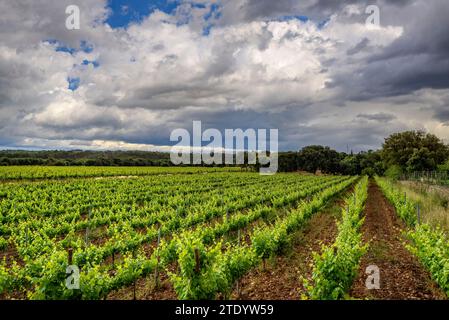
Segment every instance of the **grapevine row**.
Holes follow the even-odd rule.
[[[3,282],[0,278],[0,283],[3,283],[1,290],[11,290],[11,288],[30,288],[30,284],[36,286],[37,284],[37,289],[30,292],[30,297],[39,297],[39,294],[44,294],[45,297],[52,297],[52,294],[43,293],[40,288],[50,288],[63,286],[59,280],[65,276],[65,273],[61,271],[61,268],[67,265],[67,251],[59,250],[52,246],[48,250],[49,254],[36,257],[26,262],[26,267],[24,268],[14,263],[9,266],[10,272],[3,272]],[[282,205],[294,200],[294,197],[287,195],[281,196],[281,193],[285,193],[288,189],[282,188],[282,185],[278,185],[279,191],[279,195],[277,199],[271,199],[279,205]],[[117,238],[115,243],[124,243],[130,249],[138,247],[141,243],[132,242],[137,239],[131,239],[129,243],[123,242],[121,238]],[[90,274],[95,270],[100,271],[101,267],[97,264],[91,263],[86,267],[88,271],[85,275]],[[122,269],[119,264],[116,271],[118,275],[112,283],[120,283],[121,275],[122,270],[124,273],[126,269]],[[263,202],[273,197],[269,192],[262,198]],[[129,254],[124,249],[124,262],[130,260]],[[145,259],[145,266],[155,260],[153,259]],[[335,178],[330,179],[323,176],[322,181],[329,181],[337,179]],[[40,250],[44,249],[39,247],[39,241],[32,241]],[[3,270],[8,269],[4,263],[2,266]],[[142,253],[137,253],[137,257],[143,257]],[[320,179],[315,179],[314,181],[315,185]],[[153,238],[157,235],[153,232]],[[75,253],[74,260],[77,259]],[[53,292],[59,292],[57,289]],[[135,257],[136,261],[140,260]],[[53,298],[57,297],[54,294]]]
[[[342,210],[342,220],[337,225],[339,231],[334,244],[322,247],[321,253],[313,253],[313,257],[314,263],[311,283],[305,280],[305,286],[311,299],[328,300],[332,300],[341,299],[345,297],[357,274],[359,267],[361,257],[367,252],[367,245],[362,244],[362,234],[360,228],[364,220],[361,216],[368,193],[368,178],[364,176],[358,184],[357,184],[353,193],[345,199],[345,206]]]
[[[405,221],[410,228],[406,233],[410,241],[406,246],[412,254],[414,254],[429,271],[432,277],[445,292],[449,297],[449,241],[444,233],[439,228],[434,229],[429,225],[425,223],[419,224],[417,222],[416,213],[417,203],[410,199],[405,199],[404,195],[395,189],[393,184],[384,178],[376,177],[376,181],[385,195],[394,206],[399,217]]]

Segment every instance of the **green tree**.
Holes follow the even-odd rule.
[[[333,150],[326,146],[312,145],[313,146],[308,146],[299,151],[298,156],[299,167],[303,170],[310,172],[316,172],[318,169],[325,173],[338,173],[340,170],[340,164],[341,156],[337,151]]]
[[[403,173],[402,168],[398,165],[391,165],[385,172],[385,176],[393,180],[398,180],[401,176]]]
[[[360,164],[358,160],[360,160],[354,155],[347,155],[341,160],[340,165],[344,174],[352,175],[356,175],[360,173]]]
[[[359,153],[355,154],[343,154],[341,162],[340,161],[341,173],[349,175],[357,175],[365,173],[369,175],[382,175],[384,172],[381,156],[379,151],[374,151],[370,150],[367,152],[363,151]]]
[[[435,168],[436,166],[435,160],[431,155],[430,151],[425,147],[420,149],[415,149],[413,153],[407,162],[407,165],[406,170],[410,172],[417,171],[422,171],[426,170],[430,168]]]
[[[279,152],[278,163],[278,171],[283,172],[290,172],[298,170],[298,156],[297,152],[281,152],[280,154]]]
[[[449,151],[448,146],[443,143],[439,138],[432,134],[426,133],[422,131],[405,131],[407,132],[395,133],[386,138],[382,150],[382,158],[387,168],[396,164],[403,170],[411,171],[430,170],[435,170],[437,166],[449,158]]]

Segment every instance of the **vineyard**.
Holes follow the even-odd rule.
[[[108,166],[100,167],[75,167],[53,166],[0,166],[0,180],[36,179],[58,179],[84,177],[112,177],[120,176],[124,177],[135,176],[140,176],[168,174],[190,174],[212,172],[228,171],[233,172],[242,170],[238,167],[229,167],[225,168],[205,167],[198,168],[192,167],[112,167]]]
[[[359,270],[362,257],[366,256],[370,243],[363,238],[364,212],[372,183],[365,177],[304,175],[296,173],[265,176],[232,168],[168,168],[44,167],[42,171],[35,167],[8,167],[0,170],[0,272],[0,298],[5,299],[109,299],[124,291],[136,299],[139,283],[149,284],[151,293],[169,291],[179,299],[206,299],[229,298],[244,289],[242,279],[252,273],[267,272],[274,257],[278,257],[295,248],[293,238],[328,206],[339,207],[335,235],[332,241],[311,253],[311,276],[302,280],[304,291],[302,297],[313,299],[341,299],[346,297],[358,275],[364,272]],[[416,221],[415,204],[410,201],[405,203],[386,180],[378,178],[377,182],[406,224],[409,250],[426,268],[440,288],[449,293],[448,244],[444,234]],[[74,270],[80,275],[77,279],[73,277]]]

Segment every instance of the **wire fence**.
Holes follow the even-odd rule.
[[[418,172],[406,173],[401,176],[399,180],[417,181],[431,184],[442,185],[449,185],[449,176],[448,172],[444,171],[420,171]]]

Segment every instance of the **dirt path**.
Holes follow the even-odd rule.
[[[322,243],[328,244],[333,242],[337,233],[336,220],[340,213],[339,201],[334,201],[329,207],[318,213],[312,216],[309,222],[304,228],[295,233],[291,248],[286,255],[278,256],[272,259],[276,260],[267,262],[267,267],[265,271],[260,268],[253,269],[240,280],[240,297],[235,288],[230,299],[236,299],[253,300],[257,299],[266,300],[300,300],[305,292],[302,284],[301,275],[310,280],[311,276],[312,251],[320,251]]]
[[[362,229],[364,241],[371,241],[368,252],[362,259],[359,275],[351,288],[350,295],[355,298],[365,299],[445,299],[444,294],[431,279],[429,274],[419,262],[403,245],[404,239],[400,231],[405,227],[397,217],[394,209],[384,196],[375,182],[371,181],[369,186],[367,203],[364,211],[365,221]],[[368,265],[376,265],[380,271],[380,289],[367,289],[365,284],[366,278],[365,270]]]

